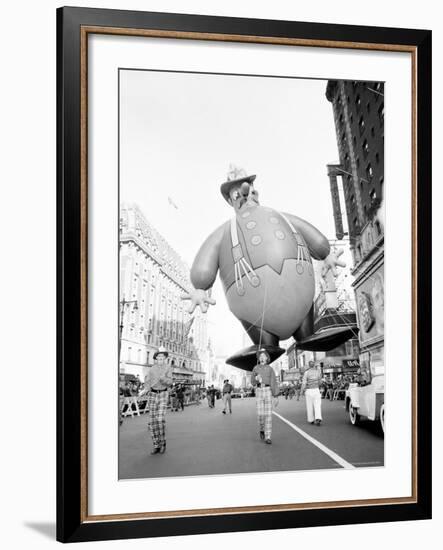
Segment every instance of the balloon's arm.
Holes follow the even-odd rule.
[[[219,266],[219,253],[224,231],[226,224],[225,223],[214,231],[205,241],[199,250],[194,260],[191,270],[191,282],[195,289],[207,290],[212,287],[216,278]]]
[[[319,260],[324,260],[329,255],[330,247],[328,240],[322,233],[311,224],[305,220],[294,215],[285,213],[285,215],[291,222],[294,226],[296,230],[300,232],[304,238],[311,254],[314,259]]]

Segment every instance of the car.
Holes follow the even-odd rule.
[[[384,404],[385,382],[384,369],[377,367],[376,371],[372,369],[367,371],[369,376],[363,376],[360,382],[351,384],[347,390],[345,396],[345,407],[352,425],[357,426],[363,418],[380,423],[383,434],[385,430],[385,402]]]

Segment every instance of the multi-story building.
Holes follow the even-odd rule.
[[[165,346],[169,352],[168,362],[173,366],[174,377],[178,380],[186,380],[204,383],[210,352],[210,346],[206,316],[197,309],[191,317],[187,311],[186,302],[181,301],[181,294],[190,290],[189,269],[177,253],[162,236],[146,219],[138,206],[122,206],[120,214],[120,328],[121,334],[120,357],[120,368],[122,372],[144,378],[147,367],[153,363],[153,355],[159,346]]]
[[[362,367],[375,369],[384,367],[384,239],[383,228],[378,219],[378,214],[382,201],[384,181],[384,84],[380,82],[339,81],[328,81],[325,97],[332,103],[340,162],[335,165],[328,165],[328,172],[331,190],[337,238],[343,238],[343,218],[340,198],[342,195],[346,214],[351,251],[353,259],[353,283],[359,327],[360,353],[360,363]],[[340,193],[337,177],[342,179],[342,193]]]

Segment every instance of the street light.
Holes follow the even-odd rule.
[[[123,299],[120,303],[120,326],[119,324],[120,332],[120,341],[121,343],[122,334],[124,326],[124,314],[126,306],[133,304],[133,311],[137,311],[138,309],[138,304],[137,300],[131,300],[127,301],[124,297]]]

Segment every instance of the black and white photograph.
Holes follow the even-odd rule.
[[[118,380],[118,476],[120,480],[384,467],[385,405],[384,306],[384,81],[293,78],[252,74],[224,74],[120,68],[118,74],[119,249],[118,360],[114,370]]]

